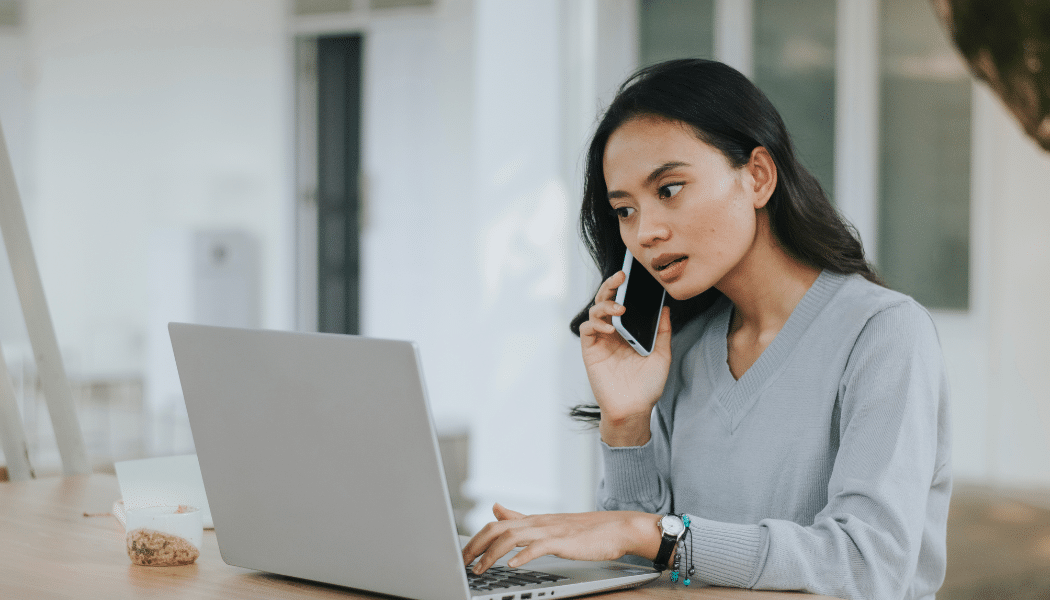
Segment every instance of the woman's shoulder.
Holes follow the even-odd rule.
[[[877,315],[889,313],[913,320],[917,323],[932,322],[932,318],[927,309],[912,297],[887,287],[872,282],[857,273],[850,275],[838,275],[842,280],[842,284],[829,306],[850,317],[856,322],[865,323]]]
[[[932,317],[927,309],[909,295],[869,281],[859,274],[841,276],[842,284],[827,308],[825,322],[841,330],[845,338],[856,340],[866,333],[878,332],[877,338],[889,343],[911,345],[915,343],[928,343],[939,347],[939,338]]]

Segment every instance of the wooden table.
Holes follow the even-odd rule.
[[[206,529],[201,555],[194,565],[179,567],[145,567],[132,565],[126,553],[123,527],[110,513],[113,501],[119,497],[119,486],[114,475],[94,475],[0,483],[0,599],[76,598],[81,599],[162,598],[166,599],[349,598],[376,600],[378,596],[337,587],[225,565],[220,556],[214,532]],[[795,600],[819,597],[787,592],[765,592],[709,587],[682,587],[662,578],[641,588],[593,596],[588,598],[616,600]]]

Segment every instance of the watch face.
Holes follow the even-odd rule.
[[[668,535],[677,536],[684,532],[685,527],[681,518],[675,515],[666,515],[661,520],[661,526],[664,533]]]

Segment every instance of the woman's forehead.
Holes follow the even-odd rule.
[[[669,163],[679,163],[683,166],[709,162],[714,156],[722,156],[721,152],[699,138],[690,126],[681,122],[659,117],[645,116],[633,118],[623,123],[611,134],[606,144],[603,159],[606,180],[622,177],[632,178],[640,176],[647,177],[651,171]]]

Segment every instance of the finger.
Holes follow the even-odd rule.
[[[511,551],[518,547],[527,545],[531,540],[529,531],[519,529],[514,530],[509,530],[494,540],[480,557],[474,567],[473,572],[480,575],[493,565],[501,558]]]
[[[615,333],[615,328],[612,324],[599,321],[587,321],[580,325],[580,337],[585,339],[603,334],[607,335],[611,335]]]
[[[539,540],[524,547],[507,562],[509,567],[516,568],[526,564],[532,560],[548,554],[553,554],[547,549],[548,543],[544,540]]]
[[[615,273],[604,281],[599,288],[595,298],[595,305],[604,301],[613,299],[617,288],[626,280],[626,274],[622,270]]]
[[[506,526],[496,522],[491,522],[486,525],[476,534],[468,542],[462,549],[462,554],[465,566],[471,564],[477,557],[486,552],[495,539],[497,539],[506,530]]]
[[[471,538],[468,542],[461,550],[464,565],[470,565],[479,554],[484,551],[487,544],[478,539],[480,532]]]
[[[670,307],[665,305],[662,309],[654,349],[661,353],[666,353],[669,357],[671,339],[672,335],[670,319]]]
[[[493,507],[493,513],[496,518],[501,521],[508,520],[516,520],[524,518],[524,514],[508,509],[496,502]]]
[[[600,316],[600,309],[593,305],[589,311],[589,316],[588,320],[581,323],[580,330],[581,338],[588,336],[594,336],[600,334],[611,334],[615,333],[615,327],[612,325],[611,320],[608,316]]]
[[[591,306],[588,312],[588,318],[595,319],[604,320],[608,317],[621,314],[626,311],[624,306],[610,299]]]
[[[580,336],[583,341],[590,337],[598,335],[600,333],[597,329],[595,324],[594,324],[589,321],[586,321],[580,325]]]

